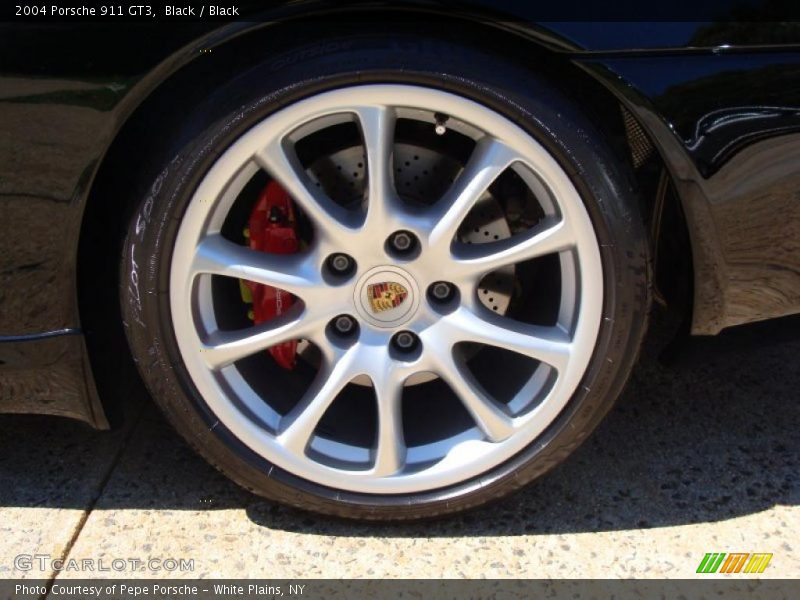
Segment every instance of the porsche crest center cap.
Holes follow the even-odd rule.
[[[371,284],[368,285],[368,295],[372,311],[377,314],[397,307],[405,301],[408,295],[408,290],[401,284],[394,281]]]
[[[407,321],[417,309],[419,298],[417,287],[412,277],[402,269],[392,266],[384,266],[371,269],[361,278],[356,286],[354,299],[359,313],[365,319],[374,325],[380,327],[395,327]]]

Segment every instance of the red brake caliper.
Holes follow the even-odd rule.
[[[251,249],[274,254],[291,254],[299,251],[299,241],[297,235],[297,224],[293,202],[283,188],[275,182],[270,182],[261,193],[249,217],[249,244]],[[249,290],[252,297],[253,309],[251,317],[256,325],[285,313],[293,304],[295,299],[293,295],[283,290],[266,285],[245,281],[245,285]],[[296,362],[297,339],[270,347],[268,351],[280,366],[289,370],[294,369]]]

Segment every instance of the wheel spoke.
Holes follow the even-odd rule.
[[[367,203],[367,215],[364,228],[370,230],[384,226],[395,192],[393,181],[392,162],[395,122],[395,113],[393,109],[382,106],[373,107],[359,107],[356,112],[362,132],[366,156],[368,178]]]
[[[342,241],[346,237],[355,233],[353,215],[333,201],[311,184],[304,172],[295,154],[278,141],[274,141],[254,155],[256,160],[287,192],[314,224],[316,231],[328,241]]]
[[[311,318],[306,314],[302,305],[296,304],[287,312],[266,322],[244,329],[233,331],[216,331],[210,334],[201,347],[201,352],[208,366],[213,369],[220,369],[239,360],[278,344],[297,339],[318,338],[320,331],[324,329],[327,317]]]
[[[406,450],[403,434],[401,407],[402,392],[403,388],[402,381],[389,379],[382,381],[373,381],[377,402],[378,412],[378,430],[374,472],[375,476],[388,476],[396,473],[404,466]]]
[[[485,137],[479,141],[466,165],[444,197],[434,205],[433,212],[434,225],[429,235],[429,245],[434,246],[443,246],[449,249],[459,227],[479,198],[497,178],[517,157],[513,151],[501,142],[493,138]]]
[[[356,350],[352,349],[343,354],[338,360],[332,363],[325,362],[320,368],[310,387],[294,408],[281,419],[281,431],[278,436],[278,442],[291,451],[298,455],[303,455],[316,427],[324,414],[341,390],[358,374],[354,368],[357,363],[355,359]]]
[[[321,283],[321,277],[318,273],[313,261],[306,255],[299,254],[289,255],[280,255],[261,252],[239,245],[227,240],[218,234],[207,236],[197,247],[191,270],[193,275],[204,274],[218,275],[246,280],[278,288],[303,298],[317,290]]]
[[[573,232],[563,219],[557,221],[546,219],[523,236],[514,236],[500,241],[483,244],[461,245],[454,254],[454,268],[479,279],[485,274],[510,265],[573,248],[575,244]]]
[[[511,351],[534,359],[544,363],[561,372],[565,369],[571,355],[572,348],[569,336],[559,327],[547,327],[528,324],[502,317],[483,309],[480,316],[464,307],[443,319],[452,330],[447,335],[453,340],[483,344]]]
[[[499,406],[492,401],[472,375],[467,368],[460,368],[449,350],[445,356],[438,355],[435,359],[435,371],[450,387],[459,398],[485,436],[491,441],[498,442],[507,438],[514,432],[513,421]]]

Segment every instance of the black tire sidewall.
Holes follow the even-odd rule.
[[[649,306],[649,266],[646,240],[630,175],[593,127],[554,86],[526,69],[461,45],[404,35],[395,37],[363,37],[324,41],[275,57],[232,78],[195,107],[169,134],[170,143],[155,153],[153,184],[132,220],[122,261],[121,298],[125,326],[132,352],[150,392],[175,427],[208,461],[248,490],[292,506],[340,516],[370,519],[409,519],[435,516],[478,506],[521,487],[557,465],[585,439],[611,407],[628,376],[644,334]],[[592,361],[572,398],[555,421],[522,452],[484,475],[449,487],[415,494],[371,495],[332,489],[292,475],[255,454],[222,425],[197,391],[183,364],[171,325],[168,287],[172,248],[183,213],[199,182],[217,158],[243,133],[281,107],[324,90],[371,83],[404,83],[428,86],[462,95],[489,107],[520,125],[549,150],[574,182],[591,217],[600,246],[604,281],[603,319]]]

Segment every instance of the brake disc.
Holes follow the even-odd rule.
[[[430,205],[445,193],[462,169],[460,162],[437,151],[407,143],[397,143],[394,147],[395,188],[402,199],[410,203]],[[311,164],[307,171],[309,178],[331,198],[345,206],[356,205],[364,199],[366,183],[366,161],[362,147],[351,147],[321,158]],[[479,199],[462,224],[457,235],[460,241],[467,244],[487,243],[505,239],[512,235],[499,201],[487,190]],[[511,300],[514,283],[514,266],[511,265],[490,274],[481,281],[477,289],[479,301],[488,309],[502,315],[507,312]],[[433,374],[418,374],[407,381],[407,385],[419,384],[436,378]],[[309,344],[303,340],[298,348],[298,353],[315,362]],[[370,381],[364,377],[352,381],[362,385],[370,385]]]
[[[453,159],[433,150],[409,144],[395,144],[395,186],[402,199],[412,203],[430,204],[444,194],[461,170],[460,164]],[[314,162],[307,171],[309,177],[331,197],[343,204],[356,203],[363,199],[366,182],[366,165],[363,150],[359,147],[352,147],[325,157]],[[487,190],[465,219],[458,234],[461,243],[476,244],[497,241],[511,236],[510,228],[498,201]],[[479,300],[489,309],[500,314],[507,313],[512,294],[514,269],[513,265],[496,272],[483,280],[478,288]]]

